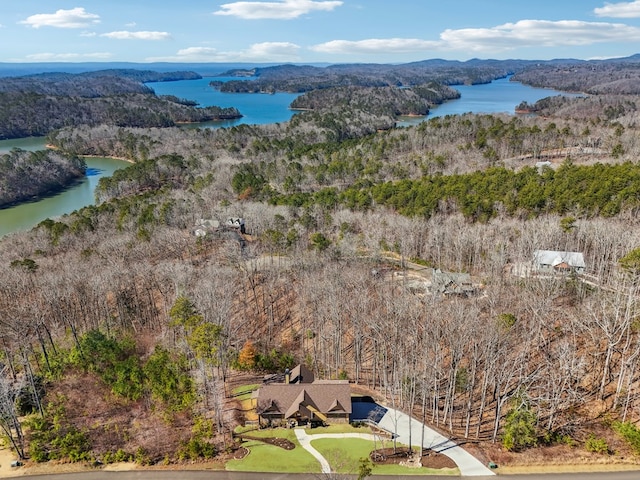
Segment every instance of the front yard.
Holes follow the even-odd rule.
[[[320,438],[311,442],[312,446],[318,450],[329,462],[333,470],[338,473],[357,474],[358,466],[361,458],[369,458],[369,454],[376,448],[381,448],[380,441],[375,446],[373,441],[355,438],[336,439],[324,439]],[[448,468],[436,469],[423,467],[417,468],[413,468],[401,465],[387,464],[382,465],[376,464],[373,468],[372,475],[460,475],[458,468]],[[399,443],[398,447],[403,447]]]
[[[308,452],[300,446],[293,429],[272,429],[252,430],[246,433],[252,437],[271,438],[283,438],[294,444],[294,448],[290,450],[257,440],[250,440],[242,442],[242,446],[248,449],[249,453],[244,458],[227,462],[226,469],[233,471],[274,472],[301,473],[317,473],[321,471],[319,462]]]
[[[232,471],[300,473],[321,473],[321,463],[300,444],[293,428],[271,428],[263,429],[253,426],[237,428],[235,432],[236,438],[241,437],[239,445],[247,450],[243,457],[230,460],[226,463],[226,469]],[[388,436],[377,432],[376,441],[359,438],[319,438],[323,434],[373,434],[372,428],[364,425],[358,427],[348,424],[337,424],[325,427],[305,428],[305,434],[311,437],[311,444],[330,464],[332,471],[339,473],[357,474],[361,459],[368,459],[373,450],[392,446]],[[375,464],[372,475],[427,475],[431,474],[450,475],[459,475],[458,468],[440,468],[412,467],[396,464],[392,460],[379,464]],[[245,421],[253,423],[258,420],[251,394],[259,385],[253,384],[239,387],[233,391],[234,398],[240,405]],[[450,464],[446,463],[438,463],[439,467]]]
[[[300,445],[293,429],[276,428],[274,429],[238,429],[235,435],[246,435],[254,438],[243,441],[241,445],[249,451],[242,459],[230,460],[226,465],[226,470],[237,471],[301,473],[321,473],[320,463],[306,450]],[[383,448],[382,442],[355,438],[318,438],[311,441],[312,446],[322,454],[335,472],[356,474],[360,459],[367,458],[374,448]],[[459,475],[458,468],[447,468],[437,469],[421,467],[415,468],[399,465],[386,464],[374,466],[372,475],[427,475],[431,474],[448,475]],[[357,433],[373,433],[369,427],[354,427],[346,424],[326,427],[305,429],[307,435]],[[275,438],[282,439],[293,444],[294,448],[289,449],[271,444]],[[388,447],[390,442],[386,441],[384,446]],[[398,448],[403,447],[398,443]]]

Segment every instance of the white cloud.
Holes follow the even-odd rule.
[[[248,49],[241,51],[237,51],[223,52],[211,47],[191,47],[180,50],[174,56],[164,57],[157,57],[147,58],[146,61],[153,62],[250,62],[276,62],[295,61],[299,60],[297,55],[300,49],[298,45],[286,42],[265,42],[252,45]]]
[[[518,47],[541,47],[582,46],[598,43],[640,40],[640,29],[622,24],[577,21],[571,20],[556,21],[536,20],[522,20],[515,23],[509,23],[486,29],[470,29],[446,30],[439,36],[446,49],[481,51],[486,52],[511,50]]]
[[[170,33],[166,32],[140,31],[135,32],[129,31],[116,31],[112,32],[106,33],[100,35],[100,36],[109,38],[113,39],[124,40],[152,40],[150,41],[168,40],[172,38]]]
[[[431,49],[439,49],[440,43],[438,42],[418,39],[391,38],[389,39],[368,39],[356,41],[336,40],[317,45],[311,47],[311,50],[324,53],[339,54],[347,54],[362,53],[369,54],[392,53],[405,53],[418,52]]]
[[[180,49],[175,55],[159,57],[149,57],[144,60],[150,62],[216,62],[221,61],[223,54],[216,49],[211,47],[189,47],[184,49]]]
[[[79,36],[84,37],[96,37],[98,33],[89,31],[85,31],[79,34],[81,35]]]
[[[252,45],[248,50],[243,53],[246,58],[255,58],[257,59],[266,58],[274,59],[287,57],[291,58],[297,55],[300,48],[298,45],[288,42],[265,42]]]
[[[100,22],[100,16],[86,12],[84,8],[77,7],[70,10],[58,10],[52,14],[38,14],[30,16],[19,23],[28,25],[34,28],[38,28],[46,26],[61,28],[85,28]]]
[[[640,42],[640,28],[620,24],[597,22],[569,21],[522,20],[515,23],[510,23],[490,28],[449,29],[442,32],[438,41],[396,38],[386,39],[368,39],[356,41],[336,40],[312,46],[311,50],[319,52],[335,54],[383,54],[406,53],[424,53],[428,50],[437,51],[450,51],[455,50],[491,53],[507,51],[523,47],[542,47],[581,46],[609,42]]]
[[[26,60],[33,61],[39,62],[44,61],[75,61],[98,60],[104,60],[112,58],[113,54],[105,52],[97,52],[95,53],[88,53],[84,54],[78,53],[42,53],[27,55]]]
[[[132,28],[136,26],[138,24],[135,22],[131,22],[124,25],[128,28]]]
[[[594,15],[601,17],[626,18],[636,18],[640,17],[640,0],[636,0],[631,2],[609,3],[605,3],[604,7],[594,9]]]
[[[252,1],[242,1],[220,5],[220,10],[213,13],[216,15],[222,15],[233,16],[244,19],[293,19],[299,17],[312,11],[330,11],[342,5],[343,1],[331,0],[320,1],[308,0],[283,0],[279,1],[268,2]]]

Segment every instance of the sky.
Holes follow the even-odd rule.
[[[557,58],[599,59],[628,56],[640,52],[640,0],[616,2],[597,0],[249,0],[243,1],[185,0],[0,0],[0,62],[137,62],[306,63],[403,63],[435,58],[462,60],[477,58],[547,60]]]

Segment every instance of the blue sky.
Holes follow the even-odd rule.
[[[2,0],[0,11],[0,62],[77,62],[100,61],[157,62],[276,62],[280,63],[347,62],[400,63],[433,58],[465,60],[472,58],[523,59],[580,58],[585,59],[619,57],[640,53],[640,0],[617,2],[582,0],[266,0],[231,1],[191,0]]]

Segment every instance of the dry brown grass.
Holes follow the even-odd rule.
[[[600,454],[588,452],[582,445],[571,446],[567,445],[555,445],[529,449],[518,453],[504,451],[499,444],[482,444],[469,449],[474,455],[489,459],[498,465],[500,473],[511,473],[515,474],[524,473],[579,472],[595,472],[633,470],[640,470],[640,459],[632,454],[626,445],[621,442],[611,441],[620,450],[612,449],[615,453],[609,454]]]
[[[133,455],[140,448],[144,449],[148,457],[153,461],[161,460],[167,453],[171,454],[181,442],[189,438],[191,434],[191,420],[187,415],[175,414],[168,418],[163,418],[152,404],[143,401],[133,402],[124,401],[113,396],[107,387],[93,375],[78,374],[66,376],[63,380],[52,385],[47,394],[48,398],[54,399],[59,396],[65,399],[64,403],[67,420],[77,428],[88,433],[94,453],[100,458],[101,454],[121,449]]]

